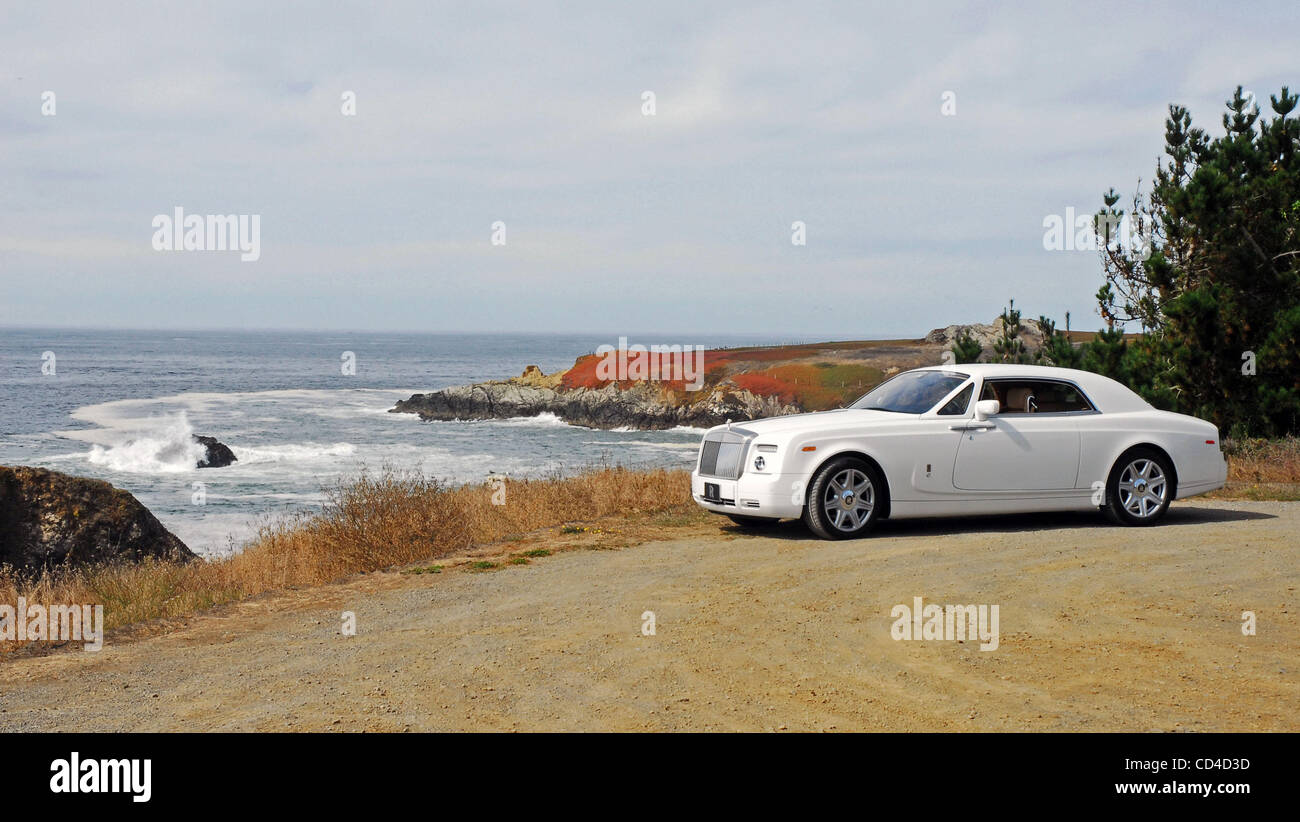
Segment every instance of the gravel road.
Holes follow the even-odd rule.
[[[0,662],[0,731],[344,730],[1061,730],[1300,730],[1300,634],[1295,590],[1300,572],[1300,504],[1206,500],[1177,503],[1161,526],[1125,530],[1091,515],[1048,515],[887,523],[869,540],[833,543],[814,540],[795,522],[762,533],[740,531],[722,519],[688,519],[653,541],[611,550],[572,550],[483,573],[455,567],[439,574],[384,573],[215,609],[164,635],[133,641],[112,638],[102,652],[64,651]],[[969,641],[891,639],[892,608],[921,596],[926,603],[999,605],[1000,645],[990,652]],[[1242,611],[1256,612],[1257,636],[1242,635]],[[567,545],[566,536],[552,532],[526,547]],[[340,633],[342,611],[356,613],[356,636]],[[655,615],[655,635],[642,634],[645,611]]]

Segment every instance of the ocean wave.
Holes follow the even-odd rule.
[[[90,451],[75,456],[85,459],[93,465],[116,472],[150,474],[180,473],[197,470],[197,464],[206,454],[206,448],[194,439],[195,431],[185,410],[176,413],[141,419],[118,420],[116,427],[101,429]],[[261,446],[235,445],[230,447],[237,459],[235,468],[268,463],[306,463],[354,456],[358,448],[350,442],[319,443],[309,441]]]
[[[194,431],[184,411],[174,415],[157,418],[151,430],[142,431],[118,443],[109,445],[95,444],[85,456],[90,463],[114,471],[130,473],[177,473],[196,470],[197,463],[206,455],[206,448],[193,438]]]
[[[499,425],[522,426],[564,427],[569,428],[574,427],[552,412],[543,412],[535,416],[525,416],[496,420],[485,421]]]
[[[294,443],[272,446],[251,446],[231,447],[239,462],[246,464],[252,464],[272,462],[295,462],[353,456],[356,452],[356,446],[346,442],[328,444],[308,443]]]
[[[667,433],[688,433],[701,436],[709,430],[708,428],[679,425],[669,429],[667,429]]]
[[[94,428],[53,432],[60,436],[96,442],[107,432],[133,427],[150,419],[160,411],[166,414],[187,412],[207,421],[218,417],[225,419],[246,417],[247,403],[277,403],[297,414],[307,413],[321,416],[342,418],[384,413],[398,400],[410,395],[405,390],[383,389],[275,389],[249,392],[193,392],[143,399],[116,400],[80,407],[71,412],[70,417]],[[279,421],[279,417],[263,415],[252,421]]]

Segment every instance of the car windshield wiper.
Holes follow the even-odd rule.
[[[875,410],[896,413],[908,413],[894,409],[880,406],[867,406],[858,408],[857,410]]]

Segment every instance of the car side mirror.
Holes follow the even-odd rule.
[[[994,399],[978,401],[975,407],[975,419],[978,421],[983,421],[998,414],[1000,410],[1000,403]]]

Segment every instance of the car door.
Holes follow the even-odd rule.
[[[975,380],[971,380],[943,400],[932,410],[919,416],[916,425],[908,433],[906,440],[906,451],[893,462],[900,469],[911,468],[907,482],[916,493],[907,497],[902,496],[903,486],[900,477],[891,477],[891,490],[897,488],[898,499],[951,499],[954,490],[952,486],[953,468],[961,432],[956,429],[967,422],[974,403]]]
[[[999,399],[1001,412],[983,422],[965,421],[954,467],[953,484],[957,489],[967,491],[1049,491],[1075,489],[1080,459],[1080,437],[1073,397],[1077,395],[1079,402],[1087,403],[1077,389],[1047,381],[1016,379],[985,380],[980,399]]]

